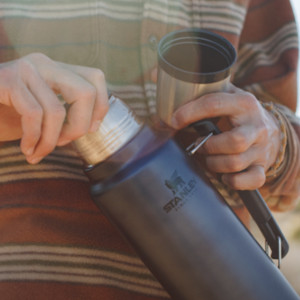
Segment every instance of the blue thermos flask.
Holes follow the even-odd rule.
[[[109,100],[110,108],[98,131],[82,137],[75,142],[75,146],[86,164],[86,172],[91,184],[91,194],[96,204],[118,229],[173,299],[178,300],[295,300],[300,298],[274,263],[240,221],[207,178],[205,174],[173,139],[169,131],[153,129],[139,121],[122,101],[113,96]]]

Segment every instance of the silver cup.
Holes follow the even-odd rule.
[[[200,96],[208,93],[226,90],[230,79],[230,70],[236,59],[236,52],[231,43],[220,35],[205,30],[192,28],[172,32],[164,36],[160,41],[158,47],[158,72],[157,95],[157,113],[161,120],[170,126],[173,113],[182,105]]]

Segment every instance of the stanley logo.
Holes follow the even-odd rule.
[[[167,204],[163,207],[165,212],[168,213],[172,211],[172,210],[176,210],[176,211],[181,208],[188,199],[187,198],[190,193],[194,190],[196,183],[195,179],[191,179],[187,183],[178,173],[176,169],[171,176],[170,179],[164,181],[167,188],[171,190],[174,196]]]
[[[175,170],[170,179],[171,180],[165,180],[165,185],[172,191],[175,196],[177,192],[178,192],[180,188],[182,188],[185,184],[184,179],[183,181],[182,177],[178,176],[177,170]]]

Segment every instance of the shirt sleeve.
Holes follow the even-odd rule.
[[[276,109],[283,115],[286,125],[286,131],[288,140],[283,169],[278,176],[264,185],[261,192],[271,209],[281,211],[289,210],[295,207],[300,196],[300,120],[295,114],[297,103],[297,74],[298,52],[298,33],[292,8],[289,0],[259,1],[250,0],[248,11],[239,43],[238,58],[234,72],[233,83],[238,86],[254,94],[260,101],[276,103]]]

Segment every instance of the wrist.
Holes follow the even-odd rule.
[[[270,113],[277,125],[279,133],[279,136],[277,144],[280,144],[275,148],[279,149],[274,153],[277,153],[273,159],[273,161],[268,169],[267,168],[266,175],[267,181],[273,180],[275,178],[280,174],[283,168],[285,155],[287,144],[287,130],[284,119],[281,114],[276,108],[273,102],[261,102],[261,105]]]

